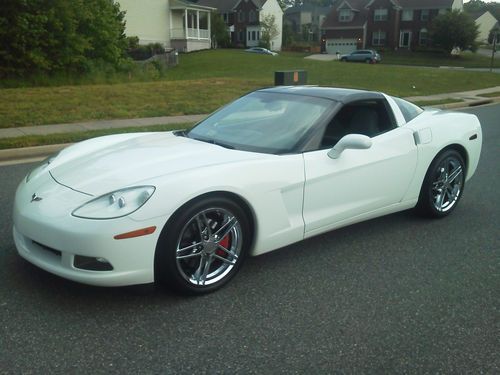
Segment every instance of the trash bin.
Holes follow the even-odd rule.
[[[303,85],[307,84],[307,71],[303,70],[289,70],[287,71],[276,71],[274,76],[275,80],[275,86],[279,86],[283,85],[287,86],[294,85]]]

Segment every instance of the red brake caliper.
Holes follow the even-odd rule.
[[[227,249],[229,249],[230,245],[230,237],[229,239],[230,234],[227,234],[220,242],[219,240],[219,244],[223,247]],[[219,249],[217,249],[216,252],[217,255],[224,257],[226,256],[226,254],[223,250]]]

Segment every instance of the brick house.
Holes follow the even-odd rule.
[[[321,27],[327,15],[330,11],[330,7],[323,7],[312,4],[306,3],[304,4],[290,7],[285,10],[284,17],[284,22],[289,25],[293,33],[298,34],[305,34],[307,31],[308,37],[304,40],[319,41],[321,37]]]
[[[419,46],[429,46],[428,33],[431,21],[440,13],[463,8],[463,0],[337,0],[322,26],[324,43],[327,53],[349,53],[356,49],[372,48],[377,49],[385,48],[392,49],[412,49]]]
[[[261,21],[266,15],[274,15],[279,34],[277,37],[271,40],[271,50],[281,50],[282,40],[282,34],[283,12],[277,0],[198,0],[196,4],[204,6],[216,8],[218,13],[222,16],[230,34],[230,39],[233,46],[250,47],[258,46],[260,41],[262,32]]]

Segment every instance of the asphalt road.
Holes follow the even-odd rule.
[[[11,203],[17,183],[33,165],[27,164],[0,168],[0,373],[333,373],[500,373],[499,321],[500,289],[499,201],[498,197],[500,148],[500,105],[470,109],[482,119],[484,136],[483,154],[477,173],[467,186],[462,200],[453,215],[443,220],[423,220],[406,211],[332,232],[248,261],[238,276],[224,289],[204,297],[182,298],[156,288],[94,288],[70,282],[37,269],[17,256],[11,236]]]

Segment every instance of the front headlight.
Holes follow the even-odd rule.
[[[33,178],[37,176],[43,172],[47,167],[50,164],[56,159],[59,154],[60,153],[57,153],[50,156],[45,159],[36,167],[27,174],[26,178],[26,182],[28,182]]]
[[[129,215],[137,210],[146,203],[155,191],[155,186],[138,186],[123,189],[108,193],[92,200],[84,204],[72,212],[72,215],[76,217],[90,219],[113,219]]]

